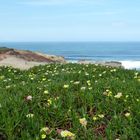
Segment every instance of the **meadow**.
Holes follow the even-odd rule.
[[[140,73],[135,70],[127,70],[120,68],[113,68],[94,65],[66,64],[47,64],[49,65],[35,67],[28,70],[24,71],[10,67],[0,67],[0,140],[42,140],[40,139],[49,140],[121,140],[140,140]]]

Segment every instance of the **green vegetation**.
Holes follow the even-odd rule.
[[[4,53],[8,51],[11,51],[14,50],[6,47],[0,47],[0,53]]]
[[[69,139],[82,140],[114,140],[118,139],[123,140],[139,140],[140,138],[140,73],[134,70],[126,70],[107,67],[103,67],[92,65],[66,64],[67,65],[55,64],[50,64],[43,66],[35,67],[27,71],[22,71],[8,67],[1,67],[0,70],[0,139],[17,140],[38,140],[42,139],[51,140],[65,140]]]

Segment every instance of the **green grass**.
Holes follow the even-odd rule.
[[[61,136],[61,130],[68,130],[74,134],[76,140],[113,140],[117,139],[124,140],[140,140],[140,73],[134,70],[128,70],[90,65],[66,64],[67,65],[55,64],[50,64],[50,65],[35,67],[27,71],[22,71],[8,67],[1,67],[0,70],[0,140],[40,140],[43,133],[47,140],[64,140],[68,139]],[[78,119],[85,118],[87,122],[87,125],[83,126]],[[48,127],[49,131],[40,131],[43,127]],[[32,100],[27,100],[27,96],[32,96]],[[34,114],[30,117],[27,117],[28,114]],[[69,137],[71,140],[73,137]]]

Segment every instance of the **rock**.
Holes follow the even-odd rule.
[[[80,64],[93,64],[102,66],[106,66],[115,67],[119,68],[119,67],[123,68],[122,63],[117,61],[93,61],[85,60],[81,60],[77,62]]]
[[[105,62],[106,67],[107,66],[116,67],[123,67],[121,62],[115,61],[111,61],[109,62]]]

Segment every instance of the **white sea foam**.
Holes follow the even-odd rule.
[[[128,69],[140,69],[140,61],[120,61],[125,68]]]

